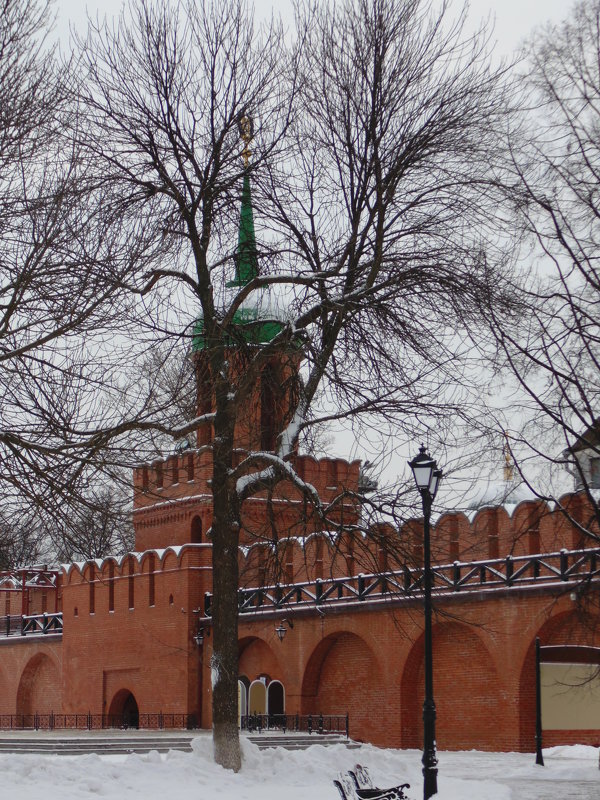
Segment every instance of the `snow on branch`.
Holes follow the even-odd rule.
[[[235,473],[241,472],[258,463],[267,464],[264,468],[248,474],[244,474],[237,478],[236,489],[240,502],[244,500],[256,492],[283,479],[289,480],[295,486],[305,495],[310,497],[316,508],[321,508],[321,501],[318,492],[314,486],[299,477],[290,462],[284,460],[276,454],[261,451],[251,454],[237,466]]]

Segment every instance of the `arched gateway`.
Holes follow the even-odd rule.
[[[127,689],[122,689],[116,693],[110,705],[108,722],[111,727],[139,728],[139,710],[137,702],[132,692]]]

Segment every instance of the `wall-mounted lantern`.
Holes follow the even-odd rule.
[[[275,627],[275,631],[280,641],[283,641],[288,629],[293,629],[294,625],[292,620],[285,619],[281,620],[278,626]]]

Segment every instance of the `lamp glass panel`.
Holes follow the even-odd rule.
[[[432,462],[426,462],[423,464],[412,464],[416,484],[419,489],[425,489],[429,487],[431,480],[432,471],[434,466]]]

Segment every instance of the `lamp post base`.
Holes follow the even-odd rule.
[[[437,766],[423,766],[424,786],[424,800],[429,800],[433,795],[437,794],[437,775],[438,773]]]
[[[424,735],[424,746],[422,758],[424,782],[424,800],[430,800],[428,799],[437,793],[437,787],[438,761],[436,751],[435,729],[436,713],[436,707],[432,695],[432,687],[430,683],[429,688],[431,692],[426,698],[423,707]],[[431,661],[428,662],[429,669],[431,669]],[[432,652],[429,648],[429,657]]]

